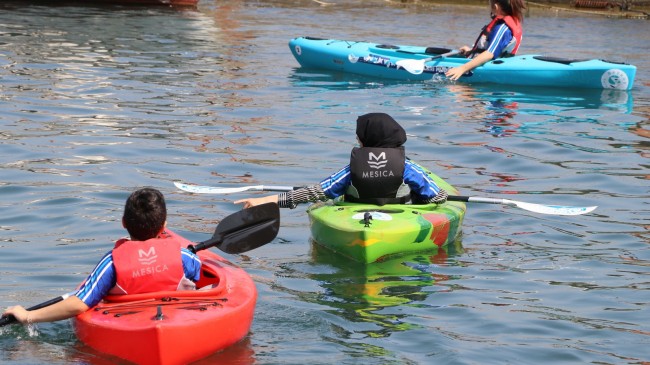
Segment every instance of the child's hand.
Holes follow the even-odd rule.
[[[17,321],[24,324],[28,322],[29,316],[28,311],[24,308],[21,306],[17,305],[12,307],[7,308],[3,314],[3,316],[7,316],[11,315],[15,317]]]
[[[460,66],[459,66],[448,70],[445,74],[450,80],[454,81],[459,79],[466,71],[464,67]]]
[[[258,198],[253,198],[245,199],[234,201],[235,205],[236,204],[244,203],[244,208],[248,208],[266,203],[277,203],[278,201],[278,196],[276,195],[271,195],[273,196],[269,196]]]

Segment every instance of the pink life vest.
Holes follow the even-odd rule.
[[[116,286],[111,290],[111,294],[135,294],[159,291],[174,291],[179,289],[184,277],[184,273],[181,252],[181,247],[187,247],[191,242],[177,235],[169,230],[165,230],[158,237],[144,241],[133,241],[126,239],[121,239],[117,241],[112,252],[113,261],[116,272]]]
[[[470,55],[477,54],[479,41],[481,37],[488,37],[493,28],[498,22],[503,21],[510,30],[516,43],[515,43],[513,48],[510,50],[506,50],[507,54],[498,55],[497,57],[501,57],[510,55],[511,56],[516,54],[521,43],[522,39],[523,31],[520,22],[516,19],[509,15],[504,17],[499,16],[495,16],[489,24],[485,26],[476,41]]]

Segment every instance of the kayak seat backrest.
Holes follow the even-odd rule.
[[[225,283],[225,276],[218,272],[217,268],[224,269],[220,262],[218,266],[213,264],[209,265],[202,265],[200,278],[196,285],[197,289],[204,290],[203,288],[215,288]]]
[[[428,54],[437,55],[451,52],[451,49],[446,48],[432,47],[427,47],[425,51],[425,54]]]
[[[399,49],[399,46],[392,45],[386,44],[379,44],[375,46],[376,48],[387,49]]]

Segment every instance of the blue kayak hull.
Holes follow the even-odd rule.
[[[424,63],[424,71],[420,74],[411,73],[396,63],[401,60],[424,60],[437,54],[427,53],[427,47],[385,45],[373,43],[304,37],[293,38],[289,43],[290,50],[302,67],[309,68],[325,69],[374,77],[390,79],[420,81],[445,78],[444,74],[448,69],[467,63],[468,59],[461,56],[441,57]],[[522,55],[513,57],[493,60],[463,75],[458,81],[470,83],[493,83],[507,85],[630,90],[633,86],[636,73],[636,66],[594,59],[588,60],[574,60],[545,57],[538,55]]]

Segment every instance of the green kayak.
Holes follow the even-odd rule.
[[[383,260],[390,256],[437,249],[455,241],[459,235],[466,208],[465,202],[449,201],[441,205],[431,204],[422,205],[406,204],[393,204],[381,206],[352,203],[337,200],[313,204],[307,210],[310,221],[312,237],[316,243],[359,262],[370,263]],[[431,178],[451,195],[459,193],[456,189],[431,172],[427,171]]]

